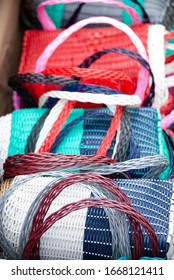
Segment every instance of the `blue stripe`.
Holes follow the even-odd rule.
[[[112,259],[112,236],[110,231],[109,222],[106,214],[104,209],[98,208],[88,208],[87,212],[87,216],[85,226],[84,236],[83,251],[84,251],[83,256],[85,260],[89,259],[93,260]],[[102,121],[100,117],[100,126],[95,125],[97,118],[93,118],[89,116],[89,117],[84,119],[84,127],[82,140],[81,145],[81,154],[86,155],[96,154],[97,150],[109,127],[110,121],[104,119],[104,117]],[[112,147],[108,152],[107,155],[111,157],[113,148],[115,143],[115,140],[113,140]],[[100,133],[96,130],[98,126]],[[88,131],[92,131],[92,138],[90,132]],[[93,197],[92,193],[90,197]],[[99,230],[94,230],[97,228]],[[94,129],[95,126],[95,131]],[[102,122],[102,126],[101,125]]]

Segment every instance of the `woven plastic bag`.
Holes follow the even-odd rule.
[[[96,3],[91,1],[90,3],[79,3],[77,0],[76,3],[69,1],[70,4],[66,3],[51,5],[46,6],[46,11],[55,24],[56,28],[66,28],[77,21],[93,16],[106,16],[110,17],[115,18],[126,23],[130,20],[129,15],[123,12],[123,8],[130,8],[122,3],[122,7],[116,6],[116,2],[117,3],[122,1],[116,1],[112,2],[106,0],[105,2],[99,1],[102,3]],[[37,17],[37,9],[40,4],[47,1],[41,0],[25,0],[22,11],[22,16],[23,20],[27,27],[34,29],[43,27]],[[137,3],[134,8],[138,10],[142,16],[142,20],[148,22],[148,17],[145,12],[142,6]]]
[[[123,31],[127,33],[128,35],[129,37],[130,35],[131,40],[135,40],[136,43],[137,41],[137,49],[138,47],[139,52],[142,53],[142,56],[144,56],[147,60],[147,56],[145,54],[145,50],[143,54],[143,52],[144,51],[141,52],[140,47],[139,48],[138,45],[139,44],[138,41],[140,42],[140,40],[136,37],[135,33],[134,35],[129,32],[129,29],[125,28],[127,27],[123,25],[121,26],[119,26],[119,23],[115,21],[110,23],[115,25],[114,26],[120,29],[121,27],[122,31]],[[103,22],[106,20],[107,22],[106,18],[105,20],[103,18]],[[136,70],[134,68],[132,72]],[[144,75],[142,75],[144,78],[145,72]],[[129,64],[131,62],[130,60]],[[141,49],[142,47],[141,45]],[[17,104],[13,104],[15,105]],[[16,107],[18,106],[14,106]],[[142,45],[142,42],[141,44]],[[72,55],[73,57],[73,54]],[[41,66],[41,63],[40,64]]]
[[[172,160],[168,150],[164,136],[160,127],[160,116],[157,110],[150,108],[134,109],[127,109],[127,114],[123,113],[120,126],[115,137],[115,131],[109,138],[109,143],[104,146],[107,156],[116,158],[125,159],[142,158],[148,156],[163,155],[172,166]],[[4,117],[0,118],[0,157],[3,163],[8,156],[30,152],[39,151],[48,138],[51,127],[57,118],[57,108],[54,118],[50,110],[44,109],[22,109]],[[80,109],[73,109],[64,127],[56,137],[53,144],[48,151],[56,153],[83,155],[93,155],[97,153],[103,142],[111,125],[112,113],[106,108],[86,110]],[[136,177],[141,177],[149,170],[145,169],[141,171],[132,171],[131,176]],[[161,178],[168,178],[171,168],[169,167],[163,174]],[[49,144],[52,142],[49,139]]]
[[[130,5],[128,6],[132,6],[132,2],[137,3],[141,10],[141,13],[143,13],[144,19],[145,22],[158,23],[164,24],[167,28],[171,27],[174,23],[173,18],[174,13],[173,4],[174,4],[173,0],[167,0],[169,1],[163,0],[145,0],[145,3],[144,3],[137,1],[132,1],[126,0],[120,2],[123,3]],[[63,2],[66,3],[64,0],[50,0],[46,2],[41,4],[38,8],[38,11],[41,6],[48,6],[54,4]],[[127,13],[123,10],[123,15],[121,21],[125,22],[126,24],[130,24],[132,23],[128,17]],[[44,19],[45,18],[39,17],[39,12],[38,15],[39,19],[42,24],[44,27],[43,23]],[[72,2],[77,2],[74,0],[70,0],[72,4]],[[46,28],[48,25],[47,21],[45,24]],[[90,0],[88,1],[83,1],[86,2],[94,2]],[[133,5],[135,9],[138,6],[134,5]],[[100,12],[98,11],[97,16]],[[93,15],[89,15],[88,17],[92,16]],[[144,8],[143,9],[143,4],[144,4]],[[82,18],[80,19],[83,19],[83,15]],[[96,8],[92,9],[95,10],[95,9]]]
[[[40,74],[34,74],[30,73],[24,74],[16,74],[9,79],[9,84],[18,94],[22,99],[25,105],[31,107],[38,106],[38,101],[41,96],[49,91],[58,89],[61,90],[75,91],[98,92],[106,92],[106,94],[111,94],[111,89],[121,93],[131,94],[136,93],[143,101],[143,106],[152,106],[155,95],[155,88],[154,77],[148,62],[140,56],[140,55],[129,50],[124,49],[114,48],[95,53],[91,57],[87,58],[77,67],[46,69]],[[148,83],[148,77],[145,78],[142,67],[138,75],[138,80],[136,90],[134,84],[124,72],[108,70],[88,69],[91,65],[93,63],[103,56],[111,53],[122,54],[138,61],[151,76],[151,86],[147,88],[146,87]]]
[[[87,18],[91,16],[107,16],[115,18],[127,24],[132,24],[132,21],[127,12],[118,7],[112,7],[108,4],[93,2],[95,3],[79,3],[79,2],[67,4],[60,4],[60,0],[58,4],[51,6],[46,6],[47,13],[53,21],[57,28],[64,27],[62,28],[68,27],[70,23],[72,24],[80,20]],[[173,25],[173,0],[152,0],[139,0],[137,1],[125,0],[120,2],[128,5],[133,8],[137,11],[144,22],[160,23],[164,24],[168,28]],[[22,14],[24,22],[29,28],[41,28],[42,26],[40,22],[37,18],[37,8],[39,4],[47,1],[43,0],[25,0]]]
[[[1,244],[8,258],[15,259],[25,258],[48,259],[116,259],[123,255],[127,257],[136,259],[143,256],[166,257],[167,252],[170,244],[170,254],[169,258],[173,258],[173,216],[172,205],[173,181],[149,180],[117,180],[113,181],[96,174],[91,173],[68,175],[64,174],[62,180],[52,177],[41,177],[40,174],[24,178],[16,177],[12,184],[3,197],[0,197],[1,213],[0,225],[1,231]],[[137,238],[132,234],[129,235],[129,230],[133,226],[128,224],[123,213],[127,213],[130,208],[130,216],[136,218],[138,210],[138,224],[143,221],[143,244],[141,237]],[[42,226],[42,221],[46,213],[45,211],[39,212],[43,203],[49,204],[47,215],[45,223],[49,220],[50,216],[53,212],[57,211],[56,223],[50,223],[50,229],[46,231],[40,240],[37,232]],[[62,188],[62,192],[58,191],[54,193],[54,198],[48,203],[47,197],[52,194],[56,187],[56,183]],[[34,247],[30,243],[32,239],[32,234],[35,234],[35,243],[41,240],[38,247]],[[121,212],[114,211],[119,203]],[[134,242],[134,246],[131,254],[130,250],[132,242]],[[135,210],[131,210],[130,201]],[[53,171],[58,174],[63,174],[58,171]],[[110,185],[116,185],[111,190]],[[65,205],[70,203],[68,209]],[[152,195],[154,203],[151,203]],[[64,216],[60,215],[64,210]],[[14,228],[14,216],[16,222]],[[35,221],[32,225],[33,217]],[[118,223],[119,218],[119,228],[117,227]],[[49,172],[45,174],[53,174]],[[165,207],[161,207],[162,203]],[[125,204],[126,208],[122,208]]]
[[[52,52],[53,54],[52,44],[56,44],[54,42],[48,46],[47,45],[52,41],[60,31],[30,31],[24,35],[23,53],[19,70],[19,73],[38,72],[42,71],[45,68],[66,67],[77,66],[88,56],[93,54],[94,52],[113,47],[123,47],[135,51],[136,49],[127,39],[124,35],[112,28],[97,28],[95,31],[90,29],[82,30],[72,36],[57,49],[54,47],[55,53],[51,56]],[[139,25],[132,28],[141,39],[149,56],[149,60],[152,71],[153,72],[156,86],[156,97],[153,105],[159,108],[164,104],[168,98],[168,93],[165,82],[164,63],[164,27],[159,25]],[[137,82],[139,67],[136,62],[129,59],[125,59],[124,62],[122,57],[109,54],[96,62],[93,68],[100,69],[121,70],[128,74],[136,85]],[[110,19],[101,19],[89,19],[72,26],[70,30],[76,30],[89,23],[96,22],[107,22],[113,25],[114,20]],[[48,63],[41,68],[35,68],[36,62],[38,66],[43,60],[43,56],[45,62],[49,58]],[[71,31],[67,30],[62,33],[59,38],[63,37],[60,42],[65,41],[66,35]],[[45,56],[46,50],[40,58],[40,56],[46,46],[47,48],[47,59]],[[130,34],[130,29],[124,26],[124,30]],[[143,53],[141,56],[147,60]],[[41,43],[38,47],[38,39]],[[119,26],[123,26],[123,24],[119,23]],[[159,53],[155,52],[158,48]],[[83,53],[80,51],[83,47]],[[63,59],[66,55],[66,61]],[[156,34],[154,38],[154,33]]]

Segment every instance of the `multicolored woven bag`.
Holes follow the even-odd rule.
[[[46,10],[49,16],[54,23],[57,29],[61,27],[66,28],[72,24],[80,20],[88,18],[92,16],[106,16],[110,17],[115,18],[129,25],[133,23],[128,13],[119,7],[112,6],[106,3],[99,3],[92,1],[89,3],[82,3],[82,1],[68,1],[69,3],[68,5],[66,1],[56,1],[51,7],[48,3],[46,6]],[[173,0],[134,0],[123,0],[118,2],[120,2],[125,4],[135,9],[139,14],[143,22],[160,23],[164,24],[168,28],[174,24],[173,19],[174,12],[173,9]],[[23,10],[23,19],[26,25],[30,28],[43,28],[40,22],[37,18],[37,11],[38,5],[47,1],[45,0],[25,0],[25,4]]]
[[[171,166],[159,177],[163,179],[169,177],[170,170],[173,163],[173,159],[170,154],[163,134],[160,125],[161,118],[158,111],[152,108],[130,109],[124,110],[122,115],[121,122],[117,129],[111,130],[113,121],[112,112],[106,108],[90,109],[73,109],[62,130],[61,126],[60,134],[56,128],[56,133],[52,139],[53,132],[50,134],[58,114],[58,109],[54,107],[51,111],[46,109],[23,109],[12,113],[4,117],[0,118],[0,157],[3,163],[7,157],[17,154],[22,154],[26,152],[44,152],[48,151],[58,153],[76,155],[84,155],[107,154],[107,156],[114,158],[118,161],[122,161],[130,159],[140,159],[149,156],[163,155],[166,160],[165,166]],[[132,171],[130,174],[131,177],[141,177],[150,169],[144,169],[137,171]],[[45,143],[49,143],[48,150],[45,150]],[[115,114],[117,121],[120,115]],[[104,150],[100,150],[104,143]],[[111,135],[109,131],[113,131]]]
[[[15,109],[20,109],[0,118],[0,258],[19,260],[58,260],[83,260],[117,260],[174,259],[174,96],[173,46],[174,32],[166,30],[173,24],[174,1],[140,0],[103,0],[95,2],[91,0],[35,0],[24,3],[28,13],[27,24],[31,29],[34,24],[43,30],[26,31],[25,35],[19,72],[8,80],[14,92],[13,96]],[[63,27],[67,29],[57,30]]]
[[[65,1],[60,4],[48,5],[45,7],[48,14],[55,24],[56,28],[61,28],[59,27],[66,28],[70,26],[70,25],[80,20],[93,16],[107,16],[112,18],[116,18],[121,21],[125,19],[130,20],[129,15],[123,13],[123,9],[131,10],[133,14],[137,14],[128,6],[124,4],[117,1],[111,1],[105,0],[107,1],[99,1],[102,3],[94,3],[94,1],[89,1],[89,3],[79,3],[77,0],[74,4],[73,1]],[[37,9],[40,4],[47,1],[41,0],[25,0],[22,14],[23,20],[27,27],[32,28],[43,28],[40,22],[37,18]],[[138,4],[135,4],[136,7],[145,18],[141,20],[148,21],[148,17],[142,6],[136,1],[134,1]],[[71,4],[66,4],[69,2]]]
[[[156,85],[155,90],[155,98],[152,106],[159,108],[165,104],[168,98],[168,90],[165,82],[164,59],[164,27],[159,25],[147,25],[149,24],[133,26],[134,34],[129,27],[112,19],[97,18],[85,20],[74,25],[68,31],[68,29],[60,33],[60,31],[28,31],[25,36],[23,48],[23,53],[19,70],[19,73],[31,73],[35,72],[39,73],[46,68],[66,67],[77,66],[87,57],[98,51],[104,50],[110,48],[121,47],[136,52],[136,48],[144,59],[148,61],[146,53],[147,51],[149,55],[149,61]],[[104,56],[93,65],[93,68],[97,69],[114,70],[124,71],[133,81],[134,87],[137,83],[137,79],[140,68],[136,61],[126,58],[123,60],[122,56],[113,54],[112,53]],[[128,41],[125,34],[119,32],[112,28],[96,28],[95,31],[90,29],[80,30],[77,34],[73,34],[63,45],[60,45],[70,34],[89,23],[93,23],[94,22],[102,23],[106,22],[118,27],[129,35],[132,42]],[[15,107],[19,107],[19,104],[15,102]],[[38,47],[37,39],[41,41]],[[139,40],[135,34],[135,33],[141,38]],[[66,55],[66,61],[62,58]],[[158,48],[159,53],[155,52]],[[54,42],[50,43],[53,39],[54,37]],[[47,45],[46,51],[43,51]],[[143,44],[139,41],[142,40]],[[135,46],[131,43],[134,42]],[[144,45],[146,50],[145,51],[143,45]],[[57,38],[55,36],[59,34]],[[83,49],[83,53],[80,51]]]
[[[11,77],[8,84],[20,95],[26,105],[31,107],[38,106],[39,99],[42,95],[47,93],[48,91],[55,90],[69,91],[104,92],[107,94],[121,93],[132,94],[134,93],[141,97],[141,99],[145,99],[142,105],[151,106],[155,95],[155,90],[154,77],[150,67],[146,60],[142,58],[139,54],[133,52],[122,48],[118,49],[114,48],[95,53],[91,57],[87,58],[77,67],[46,69],[40,74],[34,74],[30,73],[24,74],[17,74]],[[138,77],[138,83],[135,91],[135,86],[132,86],[132,82],[128,76],[124,72],[107,70],[90,69],[86,69],[93,63],[103,56],[111,53],[117,53],[125,55],[136,60],[148,71],[151,76],[151,80],[152,80],[150,89],[146,89],[146,93],[147,97],[144,97],[145,85],[147,82],[145,78],[142,81],[142,68]],[[115,90],[113,92],[109,89]]]
[[[41,178],[41,173],[24,177],[15,177],[11,186],[0,199],[1,217],[0,221],[1,237],[0,245],[4,250],[8,258],[15,259],[118,259],[123,255],[130,259],[136,259],[143,256],[152,257],[160,257],[165,258],[168,251],[168,258],[172,258],[174,253],[173,244],[173,213],[172,209],[173,197],[173,181],[149,180],[113,180],[94,173],[77,173],[70,175],[64,173],[60,170],[43,172]],[[87,171],[94,167],[87,165],[79,164],[77,159],[74,169],[81,169],[81,165]],[[103,170],[106,174],[110,167],[106,164]],[[153,196],[153,204],[150,202]],[[100,172],[101,165],[97,172]],[[61,161],[61,156],[57,162]],[[60,177],[50,177],[55,175]],[[15,216],[15,226],[13,222]],[[144,228],[142,231],[140,224]],[[55,217],[53,221],[51,217]],[[43,203],[45,206],[43,210]]]

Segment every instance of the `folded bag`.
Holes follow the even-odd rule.
[[[16,259],[41,259],[116,259],[123,255],[129,258],[137,259],[142,256],[166,257],[169,246],[173,241],[173,214],[172,207],[173,183],[171,180],[167,181],[155,180],[112,180],[97,174],[101,169],[107,174],[107,170],[112,169],[111,173],[117,171],[117,166],[108,165],[100,166],[98,161],[94,160],[93,166],[85,161],[79,157],[75,160],[76,164],[72,169],[86,169],[86,173],[78,173],[70,175],[63,173],[60,169],[56,171],[48,171],[25,177],[15,177],[11,186],[6,192],[4,196],[0,197],[1,217],[0,221],[1,235],[1,245],[9,258]],[[139,222],[146,229],[141,232],[140,227],[136,229],[137,239],[135,236],[135,227]],[[95,167],[96,173],[87,172],[94,169],[95,164],[99,165],[98,172]],[[136,220],[133,231],[132,219]],[[13,223],[14,215],[16,219],[15,229]],[[124,213],[129,213],[127,222]],[[68,157],[63,156],[67,163],[69,163]],[[62,163],[61,155],[57,162]],[[152,196],[154,201],[153,206],[151,203]],[[61,179],[53,176],[62,176]],[[44,234],[41,240],[39,239],[44,232]],[[47,219],[43,220],[47,213]],[[50,219],[54,216],[54,222]],[[170,253],[173,249],[170,245]],[[119,212],[112,210],[113,209],[119,210]],[[43,209],[42,204],[46,207]],[[45,158],[45,162],[49,160]],[[162,207],[162,202],[165,207]],[[86,209],[83,207],[90,207]]]

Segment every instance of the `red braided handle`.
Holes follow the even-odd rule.
[[[36,213],[33,220],[32,228],[30,234],[29,239],[24,249],[22,257],[24,259],[38,259],[40,258],[39,254],[40,238],[55,222],[64,217],[68,214],[76,210],[82,209],[85,207],[110,207],[123,212],[127,214],[130,224],[132,234],[133,248],[133,258],[135,259],[139,258],[144,255],[144,241],[143,236],[140,225],[142,225],[147,232],[151,242],[152,250],[152,255],[157,257],[159,248],[157,238],[153,228],[145,218],[139,213],[133,209],[129,200],[125,193],[121,190],[115,182],[108,178],[105,178],[99,175],[91,173],[86,174],[80,173],[82,174],[75,174],[63,179],[57,183],[55,185],[45,196],[42,200]],[[73,184],[83,182],[89,183],[94,182],[102,186],[108,190],[113,193],[118,201],[116,201],[109,199],[84,199],[77,202],[71,203],[64,206],[60,209],[48,217],[44,220],[45,217],[53,201],[64,189]]]
[[[85,156],[83,155],[78,156],[74,155],[55,154],[49,153],[28,153],[26,154],[19,154],[12,156],[8,157],[5,162],[3,167],[4,169],[4,178],[12,178],[16,176],[23,175],[32,174],[40,172],[42,172],[61,167],[74,167],[89,164],[97,165],[102,164],[110,164],[117,163],[112,159],[104,156],[90,155]]]

